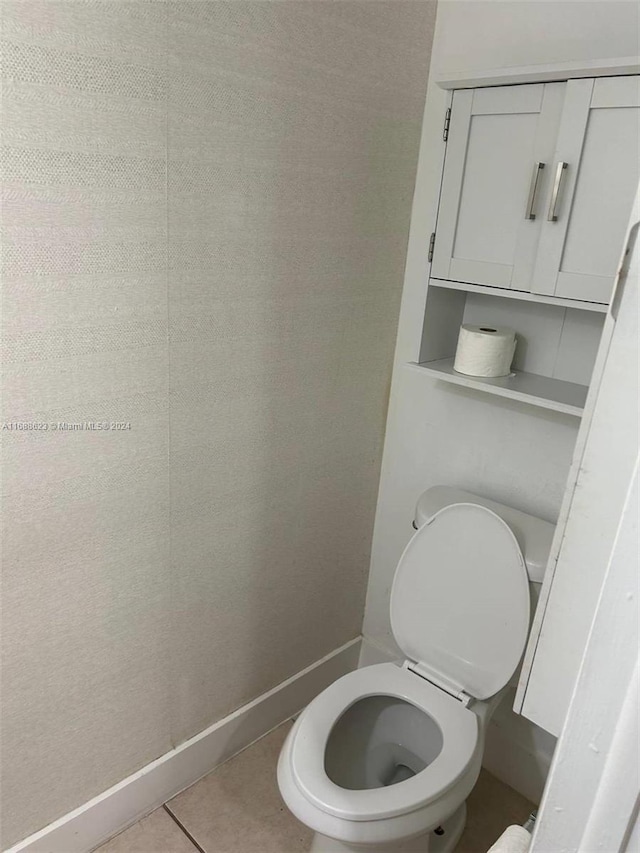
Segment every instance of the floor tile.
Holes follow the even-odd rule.
[[[467,821],[464,833],[457,846],[455,853],[486,853],[508,826],[514,824],[524,824],[535,805],[483,769],[475,787],[467,801]]]
[[[302,853],[308,853],[313,833],[293,817],[280,798],[276,778],[276,765],[281,746],[292,724],[286,723],[170,801],[168,806],[206,853]]]
[[[206,853],[308,853],[313,834],[289,813],[279,795],[276,778],[276,766],[280,748],[292,724],[286,723],[170,801],[167,806]],[[524,823],[535,805],[484,770],[467,802],[467,825],[455,853],[486,853],[508,825]],[[95,853],[196,853],[196,848],[165,811],[159,809],[98,849]]]
[[[155,811],[99,848],[93,853],[196,853],[195,847],[162,807]]]

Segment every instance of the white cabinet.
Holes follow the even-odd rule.
[[[532,286],[533,292],[592,302],[609,302],[621,254],[622,243],[640,176],[640,142],[639,138],[640,104],[640,81],[637,76],[576,80],[568,81],[553,167],[553,186],[546,223],[542,230]]]
[[[580,301],[608,303],[638,179],[640,100],[639,77],[631,76],[461,90],[454,92],[431,272],[434,279],[509,289]]]

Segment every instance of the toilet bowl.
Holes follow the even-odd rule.
[[[465,827],[465,801],[480,773],[487,724],[521,658],[529,629],[529,577],[523,553],[511,527],[494,508],[467,500],[475,496],[448,490],[438,492],[439,509],[428,516],[408,544],[398,564],[391,594],[391,621],[395,639],[407,658],[402,666],[388,663],[365,667],[343,676],[322,692],[300,714],[283,745],[278,764],[278,782],[283,799],[293,814],[315,832],[312,853],[384,851],[388,853],[450,853]],[[521,542],[540,544],[537,532],[547,541],[551,525],[520,513]],[[462,494],[466,502],[450,502]]]
[[[283,798],[294,815],[318,834],[311,850],[328,851],[364,850],[449,850],[458,839],[449,832],[434,836],[433,846],[396,847],[398,841],[425,835],[425,827],[437,828],[459,809],[474,785],[481,767],[487,702],[473,711],[424,679],[390,662],[360,669],[337,680],[304,710],[294,725],[282,749],[278,766],[278,781]]]

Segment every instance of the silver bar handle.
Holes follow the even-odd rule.
[[[527,203],[525,219],[530,220],[536,220],[536,215],[534,211],[534,207],[539,183],[540,175],[545,166],[545,162],[537,162],[534,167]]]
[[[559,161],[557,167],[554,182],[548,214],[548,221],[553,222],[558,221],[557,208],[562,182],[563,176],[568,167],[568,163],[563,161]]]

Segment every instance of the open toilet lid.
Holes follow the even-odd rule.
[[[392,587],[390,611],[392,629],[397,643],[411,661],[418,663],[425,672],[478,699],[484,699],[496,694],[509,680],[519,663],[528,635],[530,605],[527,569],[519,545],[507,524],[490,509],[476,504],[466,503],[447,506],[434,515],[410,540],[399,562]]]

